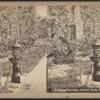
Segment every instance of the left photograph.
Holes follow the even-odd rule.
[[[46,50],[48,34],[47,21],[48,23],[47,16],[47,10],[45,6],[44,7],[38,6],[0,6],[0,93],[17,93],[24,92],[25,94],[25,91],[29,93],[39,92],[43,92],[46,91]]]

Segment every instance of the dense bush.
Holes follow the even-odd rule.
[[[73,43],[69,42],[68,43],[66,39],[64,40],[64,37],[63,39],[64,41],[63,41],[59,39],[60,40],[50,43],[52,44],[47,46],[49,46],[48,49],[49,49],[48,52],[48,58],[49,56],[48,60],[50,57],[54,57],[53,62],[56,64],[60,64],[69,63],[74,61],[74,55],[76,48],[75,50],[75,45]]]
[[[29,72],[33,69],[43,56],[45,55],[46,51],[46,39],[48,36],[47,28],[46,23],[46,18],[39,17],[35,17],[34,11],[34,7],[28,6],[26,7],[19,6],[15,7],[5,7],[1,10],[0,15],[0,57],[6,57],[12,55],[11,47],[14,43],[15,39],[16,40],[21,44],[21,59],[20,61],[22,69],[22,73]],[[7,62],[8,63],[4,62],[1,66],[0,64],[0,68],[4,68],[1,70],[3,71],[3,75],[7,75],[9,71],[9,66],[11,66],[11,63]],[[1,6],[0,8],[2,8]]]
[[[34,7],[29,6],[27,7],[16,6],[14,7],[0,7],[1,10],[0,15],[0,51],[2,54],[4,50],[5,51],[7,52],[14,43],[15,39],[23,46],[21,47],[29,47],[34,46],[35,42],[36,39],[40,39],[40,38],[44,39],[47,38],[48,33],[47,32],[46,19],[41,17],[35,17],[34,11]]]
[[[94,40],[86,39],[80,39],[82,40],[78,40],[77,43],[77,50],[81,53],[80,56],[84,56],[82,57],[88,56],[92,54],[93,49],[92,45],[94,44]]]

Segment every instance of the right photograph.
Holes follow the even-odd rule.
[[[48,35],[47,54],[47,92],[50,93],[73,93],[77,92],[82,93],[86,93],[100,92],[100,5],[57,5],[55,6],[48,6],[48,11],[49,15],[48,22]]]

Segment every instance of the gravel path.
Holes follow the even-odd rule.
[[[21,92],[35,93],[46,93],[46,63],[47,61],[46,54],[37,65],[38,66],[34,66],[36,67],[28,74],[27,75],[25,78],[24,76],[21,84],[20,87],[16,89],[13,93],[21,93],[19,92],[23,93]],[[30,88],[31,89],[25,89],[21,87],[27,86],[30,85],[31,85]]]

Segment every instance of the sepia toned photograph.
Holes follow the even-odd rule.
[[[57,5],[55,6],[50,6],[49,9],[49,14],[51,19],[49,22],[50,25],[48,39],[49,37],[48,43],[47,58],[48,78],[47,87],[47,91],[51,93],[58,93],[77,92],[100,92],[100,60],[99,62],[100,56],[100,10],[100,6],[92,5],[69,5],[71,6],[65,5]]]
[[[37,89],[40,83],[41,85],[41,80],[39,80],[39,77],[38,78],[38,80],[36,80],[36,75],[38,76],[41,76],[38,74],[41,74],[44,73],[46,77],[46,72],[43,70],[46,69],[45,64],[42,64],[43,61],[45,61],[47,38],[48,34],[47,32],[46,19],[42,16],[38,16],[38,10],[40,13],[41,8],[32,6],[0,6],[0,47],[1,45],[0,54],[0,93],[18,93],[27,91],[32,92],[41,91]],[[44,71],[41,73],[40,72],[40,71]],[[46,81],[45,79],[44,82]]]
[[[100,2],[41,2],[26,2],[0,2],[0,98],[59,98],[100,98],[100,39]]]

